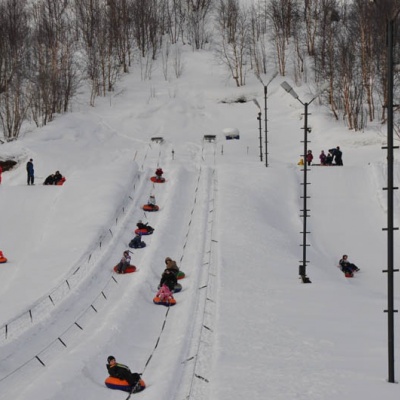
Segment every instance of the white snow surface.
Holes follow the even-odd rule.
[[[254,97],[264,109],[263,87],[255,77],[248,76],[248,85],[238,89],[208,51],[194,53],[189,49],[183,53],[184,72],[181,78],[165,80],[160,67],[154,70],[151,81],[141,81],[137,72],[123,77],[116,91],[92,108],[87,105],[88,94],[83,93],[72,112],[39,129],[31,128],[20,140],[0,146],[0,158],[19,161],[15,169],[4,173],[0,191],[0,248],[9,261],[0,265],[0,399],[123,400],[128,394],[105,387],[107,355],[143,374],[147,389],[131,397],[139,399],[281,400],[354,400],[399,399],[400,388],[388,381],[387,283],[386,232],[386,179],[385,126],[371,125],[363,132],[351,132],[316,100],[309,106],[310,145],[317,163],[320,151],[341,145],[344,167],[309,167],[307,272],[312,284],[302,284],[298,274],[302,256],[302,167],[296,165],[303,151],[304,107],[279,86],[285,78],[277,77],[268,88],[268,168],[265,164],[264,137],[262,141],[263,163],[259,156],[259,128]],[[167,255],[174,259],[186,274],[182,292],[175,294],[177,304],[170,308],[152,304]],[[139,269],[133,274],[117,275],[112,272],[128,245],[139,218],[156,228],[153,235],[144,237],[147,248],[133,251],[132,262]],[[336,266],[343,253],[362,269],[354,278],[348,280]],[[58,169],[67,179],[63,186],[42,186],[45,177]],[[33,157],[37,184],[27,187],[25,164]],[[146,214],[141,207],[153,193],[161,210]],[[150,179],[158,165],[164,169],[165,184],[153,184]],[[312,88],[295,87],[302,101],[313,98]],[[224,129],[238,129],[241,140],[225,140]],[[395,186],[399,185],[399,152],[395,152]],[[395,226],[399,226],[399,192],[395,193]],[[395,364],[398,368],[399,339],[396,314]],[[399,267],[399,234],[395,236],[395,263]],[[398,278],[395,274],[395,309],[399,303]],[[203,141],[203,135],[216,135],[216,142]],[[233,102],[242,95],[250,101],[244,103]],[[162,136],[162,143],[150,140]]]

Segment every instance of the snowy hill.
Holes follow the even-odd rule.
[[[205,399],[232,400],[246,398],[329,400],[398,398],[399,386],[387,383],[386,275],[382,273],[386,263],[385,198],[386,161],[383,149],[385,127],[372,127],[364,133],[349,132],[315,101],[310,108],[310,146],[317,160],[320,151],[341,145],[345,167],[310,167],[308,258],[307,272],[313,284],[304,285],[298,280],[302,222],[301,216],[302,172],[297,163],[302,153],[303,108],[280,87],[280,76],[271,83],[268,98],[269,167],[260,162],[257,113],[253,98],[263,105],[262,85],[253,77],[247,86],[237,90],[208,52],[184,53],[185,72],[181,78],[167,83],[159,70],[150,81],[141,82],[134,74],[124,77],[114,94],[91,109],[83,96],[73,113],[62,116],[44,128],[27,133],[22,140],[2,145],[0,157],[18,159],[18,167],[4,174],[0,190],[0,247],[9,261],[0,266],[1,291],[0,296],[0,399],[125,399],[127,394],[105,388],[106,360],[110,354],[142,375],[148,388],[133,397],[145,399]],[[178,304],[170,309],[152,304],[167,255],[176,260],[186,275],[182,292],[175,295]],[[112,269],[128,245],[139,218],[156,228],[154,234],[143,238],[148,247],[133,251],[132,261],[139,269],[133,275],[115,275]],[[346,279],[336,265],[345,252],[362,270],[352,279]],[[45,177],[58,169],[68,179],[62,187],[42,186]],[[25,165],[30,157],[35,161],[36,186],[27,186]],[[140,208],[153,193],[161,211],[147,214]],[[150,180],[157,166],[164,168],[166,184],[153,184]],[[241,140],[225,140],[223,129],[238,128]],[[217,135],[215,143],[202,140],[206,134]],[[301,99],[314,96],[297,87]],[[234,102],[240,95],[249,99],[246,103]],[[396,261],[400,246],[396,236]],[[162,136],[162,143],[150,140]],[[400,202],[396,192],[396,211]]]

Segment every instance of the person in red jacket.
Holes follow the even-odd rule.
[[[163,174],[163,172],[162,168],[157,168],[155,172],[155,176],[156,175],[158,179],[161,179]]]
[[[308,150],[306,157],[307,164],[310,166],[312,162],[313,158],[313,155],[311,150]]]

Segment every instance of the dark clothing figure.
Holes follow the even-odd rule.
[[[129,244],[129,247],[137,249],[138,248],[142,248],[146,246],[145,241],[144,243],[141,239],[141,235],[137,234],[131,241]]]
[[[306,157],[307,164],[310,166],[312,162],[313,158],[313,155],[311,150],[308,150]]]
[[[336,165],[342,166],[343,164],[342,157],[342,153],[339,146],[336,146],[338,147],[329,150],[333,157],[333,159]]]
[[[63,177],[60,173],[61,172],[57,171],[56,172],[54,175],[54,185],[57,185],[59,181],[61,181]]]
[[[108,372],[111,377],[114,377],[122,380],[126,380],[133,388],[139,384],[140,379],[140,375],[137,373],[132,373],[129,368],[129,367],[123,364],[116,363],[116,359],[111,356],[108,359],[108,364],[106,365]]]
[[[52,174],[48,176],[45,180],[43,184],[46,185],[54,185],[54,174]]]
[[[148,233],[152,233],[154,230],[154,228],[153,228],[146,223],[147,224],[142,223],[142,221],[138,221],[137,226],[137,228],[141,230],[143,229],[147,231]]]
[[[348,257],[347,255],[343,255],[342,259],[339,262],[342,272],[343,272],[346,274],[353,274],[353,272],[356,272],[360,270],[355,264],[351,263],[348,261]]]
[[[327,165],[331,166],[333,161],[333,157],[331,153],[329,152],[327,156],[326,157],[326,165]]]
[[[159,286],[161,287],[165,284],[170,290],[170,291],[174,291],[174,289],[177,284],[177,278],[173,271],[166,269],[162,274]]]
[[[322,149],[320,156],[319,155],[320,160],[320,164],[322,165],[326,165],[326,161],[327,157],[323,150]]]
[[[27,162],[26,166],[27,174],[27,184],[30,185],[34,185],[34,170],[33,159],[31,159]]]

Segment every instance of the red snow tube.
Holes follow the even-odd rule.
[[[153,212],[157,211],[159,210],[159,206],[156,205],[154,206],[146,204],[142,207],[144,211]]]
[[[161,301],[161,299],[157,296],[153,298],[153,302],[158,305],[172,306],[176,304],[176,300],[175,299],[171,299],[167,301]]]
[[[0,251],[0,263],[5,263],[7,262],[7,258],[5,257],[4,256],[2,251]]]
[[[155,183],[163,183],[165,182],[165,178],[161,177],[154,176],[150,178],[151,181]]]
[[[146,229],[137,229],[133,232],[136,234],[139,234],[143,236],[144,235],[150,235],[152,234],[154,230],[149,231]]]
[[[56,185],[60,186],[63,185],[66,180],[65,176],[64,178],[63,176],[57,183]]]
[[[135,266],[131,265],[130,266],[129,265],[125,271],[125,273],[132,273],[136,271],[138,269]],[[114,272],[118,273],[117,272],[118,264],[113,268]]]
[[[109,377],[105,380],[105,384],[108,388],[113,389],[121,390],[129,392],[131,392],[132,388],[126,380],[122,380],[118,378],[113,377]],[[140,392],[140,391],[144,390],[146,386],[144,380],[140,379],[139,383],[134,391],[134,393]]]

